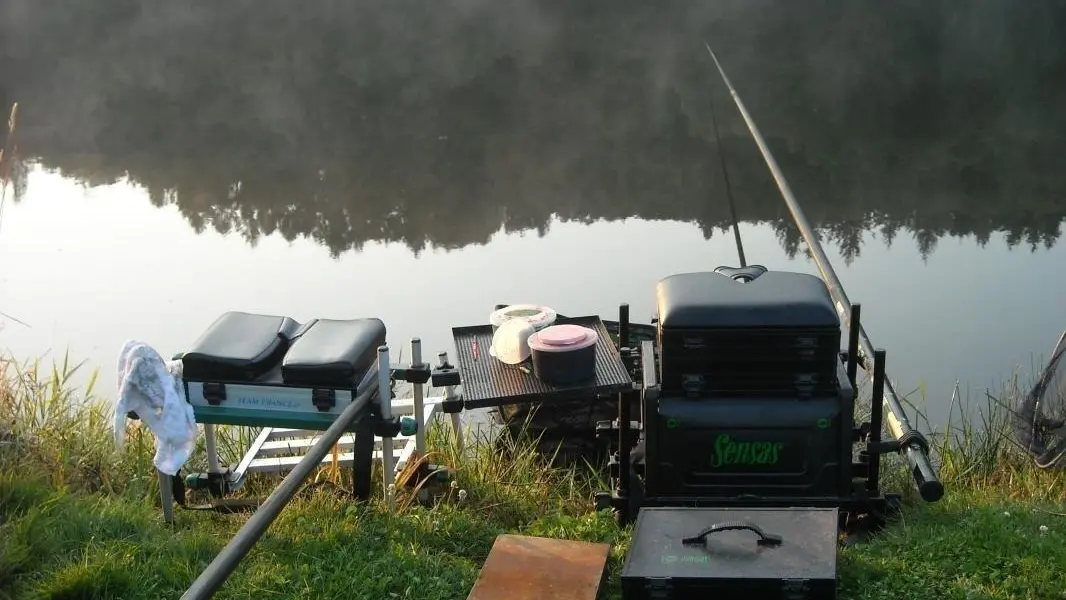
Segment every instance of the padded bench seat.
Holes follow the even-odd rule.
[[[386,339],[386,328],[381,320],[374,318],[339,320],[315,319],[308,324],[293,343],[283,359],[281,370],[284,383],[294,385],[317,385],[337,387],[351,387],[359,383],[363,376],[376,361],[378,347],[384,344]]]
[[[347,320],[314,319],[303,325],[288,317],[236,312],[227,312],[217,319],[183,355],[183,378],[187,381],[249,383],[269,385],[316,386],[343,388],[353,388],[376,361],[377,347],[385,343],[386,329],[382,321],[375,318]]]
[[[199,381],[249,382],[258,380],[277,367],[288,350],[293,337],[302,326],[290,317],[263,315],[240,312],[228,312],[217,318],[182,357],[184,379]]]

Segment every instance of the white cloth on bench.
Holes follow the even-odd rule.
[[[118,402],[115,418],[115,438],[117,447],[121,450],[125,440],[127,414],[132,411],[136,413],[156,438],[156,452],[153,463],[159,471],[171,476],[175,475],[191,456],[195,448],[198,431],[192,406],[185,401],[182,389],[182,361],[164,361],[160,354],[148,345],[134,340],[129,340],[123,346],[118,359]]]

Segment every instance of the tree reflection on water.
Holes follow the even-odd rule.
[[[238,231],[250,243],[275,231],[290,240],[306,235],[338,254],[372,241],[404,243],[415,251],[486,243],[496,231],[545,230],[553,218],[578,222],[628,217],[697,222],[707,236],[731,225],[708,108],[713,98],[725,130],[723,143],[740,220],[770,224],[791,254],[800,242],[762,160],[701,47],[705,38],[714,45],[811,220],[850,262],[872,231],[889,243],[905,231],[927,256],[943,236],[974,236],[983,243],[1003,231],[1009,245],[1052,246],[1066,214],[1066,179],[1057,163],[1065,152],[1066,90],[1066,8],[1051,4],[980,0],[962,7],[947,0],[827,3],[772,0],[702,3],[622,1],[600,6],[547,0],[452,0],[430,3],[405,0],[300,4],[244,0],[172,4],[145,0],[69,4],[51,0],[9,0],[0,19],[0,107],[19,100],[21,157],[94,186],[127,178],[146,188],[157,206],[175,205],[196,230]]]

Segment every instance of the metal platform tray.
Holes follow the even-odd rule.
[[[596,376],[585,383],[562,386],[550,385],[541,381],[530,371],[502,363],[489,354],[493,334],[492,325],[460,327],[452,328],[457,355],[465,409],[496,407],[501,404],[542,403],[571,399],[575,397],[633,390],[633,382],[602,320],[597,316],[558,318],[556,324],[574,324],[594,329],[599,336],[596,346]]]

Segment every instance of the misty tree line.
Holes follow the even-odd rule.
[[[925,254],[946,234],[986,240],[1001,231],[1012,244],[1052,245],[1066,212],[1066,178],[1056,164],[1066,149],[1060,105],[1065,101],[1066,11],[1051,6],[986,0],[961,9],[949,2],[847,2],[831,8],[781,1],[721,2],[699,8],[673,3],[612,2],[610,10],[561,1],[325,2],[309,7],[255,2],[175,4],[144,0],[68,4],[52,0],[9,0],[0,29],[0,100],[21,102],[21,155],[93,185],[128,178],[148,189],[154,204],[175,204],[197,230],[239,231],[250,242],[276,231],[289,240],[306,235],[338,254],[373,240],[450,248],[485,242],[499,229],[545,231],[552,218],[581,221],[634,217],[696,221],[707,235],[731,224],[717,153],[724,151],[740,220],[775,226],[786,248],[794,252],[799,241],[764,165],[702,47],[710,39],[811,219],[850,259],[872,228],[888,241],[907,231]],[[714,142],[712,104],[722,128],[722,149]]]

